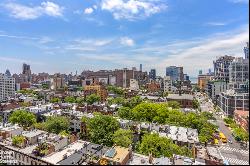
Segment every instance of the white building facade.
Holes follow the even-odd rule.
[[[0,74],[0,102],[3,101],[7,100],[12,97],[14,97],[15,93],[15,78],[13,78],[13,77],[2,74]]]

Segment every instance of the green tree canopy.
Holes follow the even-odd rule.
[[[198,109],[200,106],[199,101],[196,99],[195,98],[192,102],[192,105],[194,109]]]
[[[59,116],[52,116],[54,117],[50,117],[46,120],[45,125],[46,132],[47,131],[53,133],[58,134],[63,131],[67,131],[69,130],[70,122],[69,124],[69,119],[67,117]]]
[[[60,99],[56,97],[54,98],[53,98],[49,101],[52,103],[57,103],[61,102],[61,99]]]
[[[159,157],[163,156],[168,157],[172,157],[174,153],[175,154],[181,155],[188,156],[190,157],[192,154],[190,150],[185,147],[180,147],[172,142],[170,139],[163,137],[159,137],[159,135],[157,134],[147,134],[143,136],[141,144],[139,146],[139,152],[143,154],[149,156],[147,155],[152,154],[154,158],[155,157]]]
[[[13,112],[10,117],[9,120],[12,124],[17,124],[25,128],[27,128],[31,126],[36,123],[36,118],[34,114],[24,110],[18,110],[14,112]]]
[[[85,101],[86,100],[82,97],[77,97],[76,99],[76,103],[79,103],[77,104],[83,105]]]
[[[131,130],[126,130],[121,129],[117,130],[114,134],[114,138],[113,139],[115,144],[119,146],[127,148],[132,144],[133,140],[133,134]]]
[[[119,108],[118,112],[118,116],[123,119],[126,119],[131,120],[133,118],[132,111],[129,107],[123,107]]]
[[[122,88],[114,86],[108,86],[107,89],[108,91],[118,95],[124,95],[124,90]]]
[[[94,104],[96,102],[100,102],[101,101],[101,97],[100,96],[95,94],[92,94],[86,97],[86,102],[90,105]]]
[[[237,127],[239,128],[235,128],[233,131],[234,135],[240,139],[241,140],[246,142],[249,141],[249,135],[244,129]]]
[[[111,116],[104,115],[97,113],[99,114],[95,114],[95,117],[88,120],[87,121],[87,127],[89,135],[91,142],[98,144],[102,144],[106,146],[112,146],[113,144],[113,136],[116,130],[117,131],[119,129],[119,125],[118,121]]]
[[[67,96],[64,100],[65,102],[70,103],[76,103],[76,99],[75,98],[71,96]]]
[[[179,102],[175,101],[168,101],[167,103],[169,107],[172,107],[174,109],[179,109],[181,107]]]

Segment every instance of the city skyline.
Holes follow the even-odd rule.
[[[199,1],[195,0],[184,1],[146,0],[136,1],[132,0],[126,1],[122,0],[68,1],[64,0],[44,1],[38,1],[26,0],[21,2],[17,1],[3,0],[0,4],[0,72],[4,72],[7,68],[12,73],[20,73],[23,62],[24,63],[30,64],[34,73],[42,72],[55,73],[71,73],[77,70],[79,73],[83,70],[119,69],[136,67],[139,71],[139,65],[143,63],[143,70],[148,72],[152,69],[156,69],[158,75],[164,76],[166,67],[169,66],[184,66],[184,72],[193,77],[197,75],[200,69],[207,72],[209,68],[213,68],[212,60],[219,56],[228,55],[242,57],[244,56],[243,48],[249,39],[248,20],[248,10],[249,0],[243,0]]]

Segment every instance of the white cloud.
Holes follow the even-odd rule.
[[[63,12],[64,8],[59,6],[59,5],[56,4],[52,2],[42,2],[41,5],[43,9],[45,14],[50,15],[48,16],[58,17],[63,15]]]
[[[134,40],[128,37],[122,37],[120,40],[120,42],[121,44],[126,46],[130,46],[130,47],[135,45]]]
[[[249,0],[229,0],[230,2],[237,3],[247,3],[245,4],[249,3]]]
[[[209,22],[204,25],[213,26],[224,26],[228,24],[225,22]]]
[[[132,20],[144,18],[160,12],[165,9],[166,9],[167,6],[159,1],[160,0],[151,1],[153,0],[102,0],[101,6],[102,10],[106,10],[112,13],[115,19],[119,20],[120,19],[125,19]]]
[[[63,12],[64,8],[52,2],[42,2],[40,6],[36,6],[32,7],[23,5],[22,4],[12,3],[3,4],[0,6],[2,6],[10,12],[10,16],[11,16],[17,19],[25,20],[29,20],[36,19],[44,15],[46,15],[54,17],[59,17],[63,16]]]
[[[89,7],[91,8],[86,8],[84,11],[85,14],[92,14],[94,12],[93,8]]]
[[[183,66],[185,71],[189,74],[193,76],[197,75],[197,73],[199,69],[203,69],[207,70],[208,68],[212,68],[213,62],[216,58],[216,57],[226,55],[239,56],[243,57],[243,50],[242,50],[245,45],[245,42],[249,41],[249,30],[244,28],[246,30],[241,30],[240,32],[234,33],[232,32],[228,34],[213,35],[207,39],[203,40],[199,43],[196,44],[189,48],[186,48],[181,50],[177,53],[176,54],[172,54],[167,57],[160,63],[158,64],[159,68],[165,68],[166,66],[175,65]]]

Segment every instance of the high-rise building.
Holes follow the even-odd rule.
[[[31,75],[31,70],[30,65],[28,65],[24,63],[23,66],[23,68],[22,73],[24,78],[24,82],[31,82],[31,78],[32,80]]]
[[[247,45],[248,46],[244,47],[245,59],[249,59],[249,43],[248,42],[246,43]]]
[[[56,90],[64,87],[65,83],[65,81],[64,77],[63,77],[59,74],[55,74],[53,78],[51,80],[51,88],[52,90]]]
[[[153,80],[157,79],[156,78],[156,69],[151,69],[150,73],[149,74],[149,78]]]
[[[163,80],[164,86],[164,92],[172,92],[173,90],[172,81],[170,76],[165,76]]]
[[[199,70],[199,75],[202,75],[203,71],[202,73],[202,70]]]
[[[11,74],[9,70],[7,69],[5,73],[6,76],[11,77]]]
[[[176,80],[180,81],[183,81],[184,74],[183,73],[183,67],[171,66],[170,66],[166,68],[166,76],[170,76],[171,80],[174,81],[178,81]]]
[[[230,89],[234,89],[237,92],[248,92],[249,76],[249,63],[248,59],[244,59],[241,57],[237,58],[235,58],[233,62],[231,64],[229,68],[229,83]]]
[[[218,58],[218,59],[213,62],[214,66],[214,72],[215,80],[217,80],[226,81],[228,84],[229,80],[229,67],[231,63],[234,59],[234,57],[225,55],[226,56],[222,56]]]
[[[140,70],[142,73],[142,64],[140,64]]]
[[[114,74],[116,77],[116,86],[122,87],[124,88],[128,88],[130,85],[130,80],[132,79],[136,79],[138,81],[139,85],[144,84],[147,80],[147,72],[142,72],[134,70],[130,70],[126,68],[122,69],[124,70],[116,70],[115,69]]]
[[[12,97],[14,97],[15,93],[15,79],[7,74],[8,75],[4,74],[6,75],[3,74],[0,74],[0,102],[3,101],[7,100]],[[8,73],[7,71],[6,73]]]

